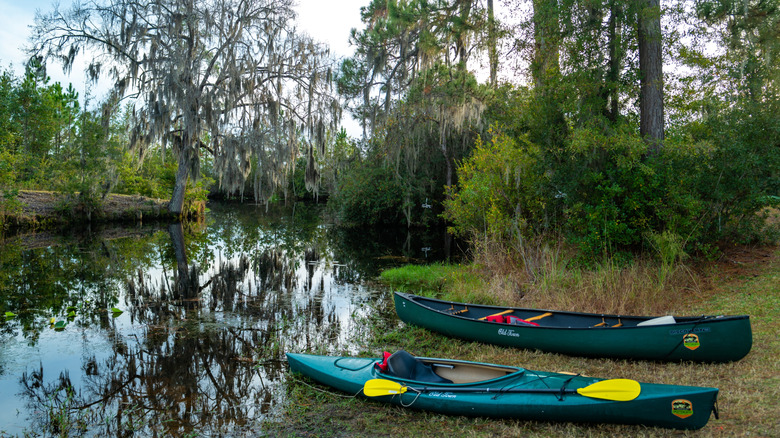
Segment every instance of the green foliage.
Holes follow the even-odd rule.
[[[20,207],[15,198],[19,189],[56,190],[70,195],[70,199],[59,207],[63,214],[87,217],[100,213],[103,198],[112,191],[125,194],[137,194],[157,198],[170,197],[176,174],[176,161],[168,150],[164,157],[158,148],[151,148],[145,160],[140,160],[128,150],[127,127],[129,111],[107,120],[105,113],[82,110],[78,102],[78,95],[71,86],[65,89],[58,83],[50,84],[40,65],[32,62],[23,78],[17,78],[9,70],[0,75],[0,194],[0,229],[5,222],[6,215],[17,213]],[[189,185],[185,198],[191,209],[201,210],[213,182],[210,157],[202,157],[201,164],[205,177]]]
[[[308,200],[313,199],[313,194],[306,189],[305,178],[306,158],[300,156],[296,161],[295,170],[290,181],[291,191],[295,198],[295,199]]]
[[[571,239],[580,244],[586,255],[593,256],[638,246],[642,241],[643,233],[657,225],[652,207],[659,204],[662,195],[652,161],[644,159],[647,149],[646,145],[638,135],[626,126],[611,127],[593,124],[574,130],[566,152],[566,160],[553,178],[552,187],[559,187],[559,193],[549,195],[562,200],[564,216],[568,218],[566,226]]]
[[[543,178],[537,170],[539,151],[538,147],[522,139],[520,145],[511,137],[499,131],[492,130],[488,132],[489,140],[485,142],[478,138],[471,156],[462,162],[458,169],[459,181],[457,189],[449,187],[449,199],[444,202],[445,208],[444,216],[453,223],[453,230],[464,236],[483,236],[497,240],[509,240],[522,238],[539,231],[544,207],[543,201],[538,195]]]
[[[19,211],[20,207],[19,203],[16,198],[18,191],[15,187],[15,165],[16,157],[8,151],[0,149],[0,236],[6,225],[6,217]]]
[[[114,163],[118,158],[120,146],[115,137],[111,137],[103,127],[102,121],[99,116],[89,112],[82,112],[78,121],[78,134],[74,141],[66,145],[61,152],[63,160],[61,165],[56,169],[57,175],[55,188],[62,192],[73,195],[77,200],[76,209],[87,217],[91,217],[92,213],[99,211],[103,197],[107,194],[113,185]]]
[[[562,232],[588,260],[611,256],[624,261],[633,253],[648,247],[658,254],[665,266],[670,266],[690,251],[710,252],[712,245],[726,238],[746,243],[770,237],[759,212],[766,207],[777,205],[778,175],[780,148],[766,146],[779,144],[780,134],[777,122],[765,108],[760,112],[753,106],[751,112],[737,108],[706,121],[692,124],[689,131],[697,135],[671,135],[658,155],[648,156],[646,144],[631,126],[597,119],[571,131],[562,153],[537,147],[520,136],[521,146],[506,132],[493,132],[489,143],[479,141],[472,155],[458,167],[459,184],[451,190],[444,216],[452,222],[454,231],[464,236],[481,240],[514,244],[549,231]]]
[[[702,231],[713,239],[726,238],[743,242],[761,240],[766,229],[762,217],[756,213],[767,207],[778,207],[777,195],[780,191],[780,121],[777,116],[780,106],[780,99],[775,98],[759,103],[746,99],[740,104],[707,118],[695,132],[696,138],[712,145],[712,150],[708,157],[707,167],[702,168],[695,181],[695,193],[706,205]]]
[[[176,164],[169,152],[167,158],[162,157],[158,150],[152,149],[147,157],[141,162],[128,150],[123,151],[117,167],[118,179],[114,192],[124,194],[136,194],[153,198],[169,198],[171,194],[171,183],[175,178]]]
[[[398,225],[401,219],[400,210],[403,192],[390,170],[383,166],[373,162],[366,162],[347,171],[340,180],[340,191],[329,199],[329,205],[335,210],[337,215],[344,225],[348,226],[373,225]]]
[[[744,97],[759,103],[768,94],[780,92],[780,58],[777,54],[780,50],[780,7],[777,2],[757,0],[703,0],[696,3],[696,13],[701,22],[699,29],[705,40],[714,36],[718,38],[717,43],[726,49],[723,55],[714,59],[720,70],[726,72],[731,83],[728,92],[735,92]]]

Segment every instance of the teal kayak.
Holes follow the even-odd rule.
[[[446,301],[397,292],[394,295],[396,313],[405,322],[453,337],[498,345],[540,350],[578,356],[603,357],[667,361],[727,362],[739,360],[749,353],[752,345],[752,331],[748,315],[732,316],[696,316],[690,317],[668,316],[656,317],[582,313],[547,310],[490,306]]]
[[[716,403],[718,388],[642,383],[623,379],[607,380],[560,373],[534,371],[515,367],[457,360],[415,357],[401,350],[382,359],[324,356],[287,353],[290,370],[349,394],[372,397],[380,401],[401,406],[451,415],[479,416],[541,421],[631,424],[679,429],[698,429],[705,426],[713,412],[717,415]]]

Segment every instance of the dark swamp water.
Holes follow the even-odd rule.
[[[203,224],[138,226],[131,228],[101,228],[59,235],[6,237],[0,249],[0,436],[86,435],[91,436],[169,435],[234,436],[262,434],[261,422],[279,412],[285,401],[286,362],[283,353],[303,351],[358,353],[368,317],[394,317],[389,288],[374,281],[383,268],[405,263],[444,260],[452,250],[443,231],[409,234],[405,229],[346,232],[322,222],[318,207],[301,205],[273,208],[267,212],[264,207],[214,204]]]

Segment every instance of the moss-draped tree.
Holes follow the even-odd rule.
[[[108,75],[114,83],[107,109],[126,97],[134,98],[130,142],[143,154],[146,147],[157,140],[172,147],[178,157],[178,170],[169,209],[173,214],[181,214],[188,177],[198,178],[202,153],[214,155],[214,166],[222,187],[229,190],[239,188],[250,173],[253,155],[261,168],[255,174],[255,197],[268,200],[278,186],[284,185],[301,149],[305,149],[311,164],[314,147],[323,148],[328,132],[334,131],[340,117],[340,107],[329,93],[330,72],[326,50],[294,32],[292,25],[294,14],[291,0],[95,0],[76,3],[70,10],[38,14],[32,42],[36,53],[62,62],[66,69],[72,68],[79,54],[88,55],[86,70],[92,78]],[[310,177],[315,180],[318,173],[310,171]]]

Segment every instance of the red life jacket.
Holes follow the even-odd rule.
[[[492,315],[490,316],[489,316],[485,319],[489,322],[493,322],[504,323],[505,321],[505,319],[503,315]]]
[[[511,324],[518,325],[535,326],[539,326],[539,324],[531,321],[527,321],[518,317],[512,315],[508,315],[505,322]]]
[[[376,366],[383,372],[387,372],[388,370],[388,366],[387,361],[390,356],[391,356],[391,353],[385,351],[383,354],[383,361],[381,362],[376,362]]]

